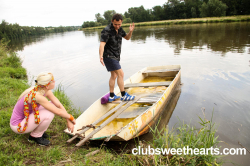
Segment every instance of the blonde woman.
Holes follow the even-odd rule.
[[[45,132],[53,119],[55,114],[67,120],[67,126],[70,131],[73,132],[75,123],[74,117],[68,113],[60,102],[54,95],[51,90],[55,88],[55,81],[53,75],[50,73],[43,73],[38,74],[36,81],[36,86],[28,89],[23,92],[19,98],[14,108],[10,121],[10,127],[14,132],[19,134],[30,133],[28,140],[30,141],[34,141],[40,145],[45,145],[45,146],[50,144],[50,142],[47,138],[49,137]]]

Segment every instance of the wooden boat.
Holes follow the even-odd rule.
[[[63,130],[68,134],[75,136],[66,142],[71,142],[78,137],[82,140],[75,146],[80,146],[89,140],[122,141],[127,141],[135,137],[137,137],[146,133],[150,130],[150,126],[154,125],[164,109],[165,106],[171,98],[171,95],[181,80],[181,65],[168,65],[166,66],[157,66],[144,68],[128,78],[125,82],[125,88],[128,93],[132,95],[136,95],[136,98],[132,101],[127,102],[118,100],[111,103],[101,104],[101,97],[96,101],[76,119],[76,124],[74,128],[74,132],[70,133],[67,129]],[[120,96],[120,92],[119,87],[116,87],[114,91],[115,94]]]

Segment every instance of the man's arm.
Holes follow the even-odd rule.
[[[104,47],[106,44],[106,42],[100,42],[99,52],[100,60],[101,64],[104,66],[105,66],[103,61],[103,57]]]
[[[135,26],[133,22],[132,26],[130,23],[129,31],[130,30],[128,34],[124,37],[126,40],[129,40],[131,37]]]

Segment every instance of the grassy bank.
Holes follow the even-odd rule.
[[[135,23],[135,26],[144,26],[161,25],[165,25],[182,24],[189,24],[206,23],[211,23],[228,22],[237,22],[246,21],[250,21],[250,15],[242,15],[238,16],[234,16],[220,17],[215,17],[199,18],[185,19],[171,20],[155,21],[149,22],[145,22]],[[106,27],[107,26],[98,26],[100,27],[95,27],[85,28],[79,29],[82,30],[87,30],[98,29],[102,29]],[[122,27],[128,27],[131,25],[129,24],[123,24]]]
[[[12,112],[12,110],[20,94],[28,87],[26,70],[22,68],[20,59],[14,52],[8,52],[4,44],[0,44],[0,49],[0,93],[1,97],[0,112],[0,150],[0,165],[167,165],[165,164],[174,165],[217,165],[217,157],[210,154],[206,155],[149,155],[135,155],[131,154],[131,149],[122,148],[119,152],[104,146],[100,146],[103,142],[99,142],[96,146],[93,142],[77,149],[74,145],[79,141],[77,140],[71,144],[66,144],[66,142],[70,137],[62,131],[66,128],[65,120],[55,115],[55,117],[47,131],[47,132],[51,137],[50,139],[51,145],[47,147],[42,147],[27,141],[29,134],[24,134],[22,135],[16,134],[9,128],[9,122]],[[147,147],[149,145],[153,148],[182,148],[187,145],[191,148],[210,148],[211,146],[216,147],[217,143],[216,138],[214,137],[215,129],[212,121],[201,120],[201,127],[197,129],[185,124],[184,124],[172,131],[165,130],[160,132],[156,129],[152,129],[152,133],[154,137],[153,142],[142,142],[135,138],[135,146]],[[74,108],[70,100],[64,92],[63,88],[59,86],[54,92],[54,93],[66,108],[68,112],[77,117],[79,116],[79,110]],[[96,150],[100,150],[98,154],[89,156],[85,155]],[[115,143],[118,148],[121,147],[119,143]]]

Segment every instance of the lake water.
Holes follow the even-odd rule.
[[[248,149],[250,149],[250,41],[250,22],[243,23],[222,23],[183,25],[160,26],[135,27],[131,40],[123,40],[121,58],[121,65],[125,74],[125,79],[144,67],[151,66],[180,64],[182,69],[181,79],[182,79],[181,93],[177,104],[169,122],[169,127],[173,127],[178,122],[178,118],[186,123],[198,126],[199,116],[203,117],[202,109],[205,113],[207,119],[211,118],[213,111],[213,120],[217,125],[219,140],[226,142],[220,144],[223,148],[241,148],[238,142]],[[99,61],[99,47],[101,30],[93,30],[91,31],[78,31],[54,34],[38,37],[34,37],[20,41],[13,41],[13,48],[18,51],[19,56],[23,59],[23,65],[27,70],[30,81],[34,82],[34,78],[40,71],[50,71],[55,75],[56,85],[62,84],[67,94],[73,102],[75,106],[83,111],[89,107],[93,102],[109,91],[108,83],[110,75]],[[226,158],[242,165],[246,165],[250,162],[249,153],[245,156],[229,156]],[[128,33],[128,28],[123,29]]]

